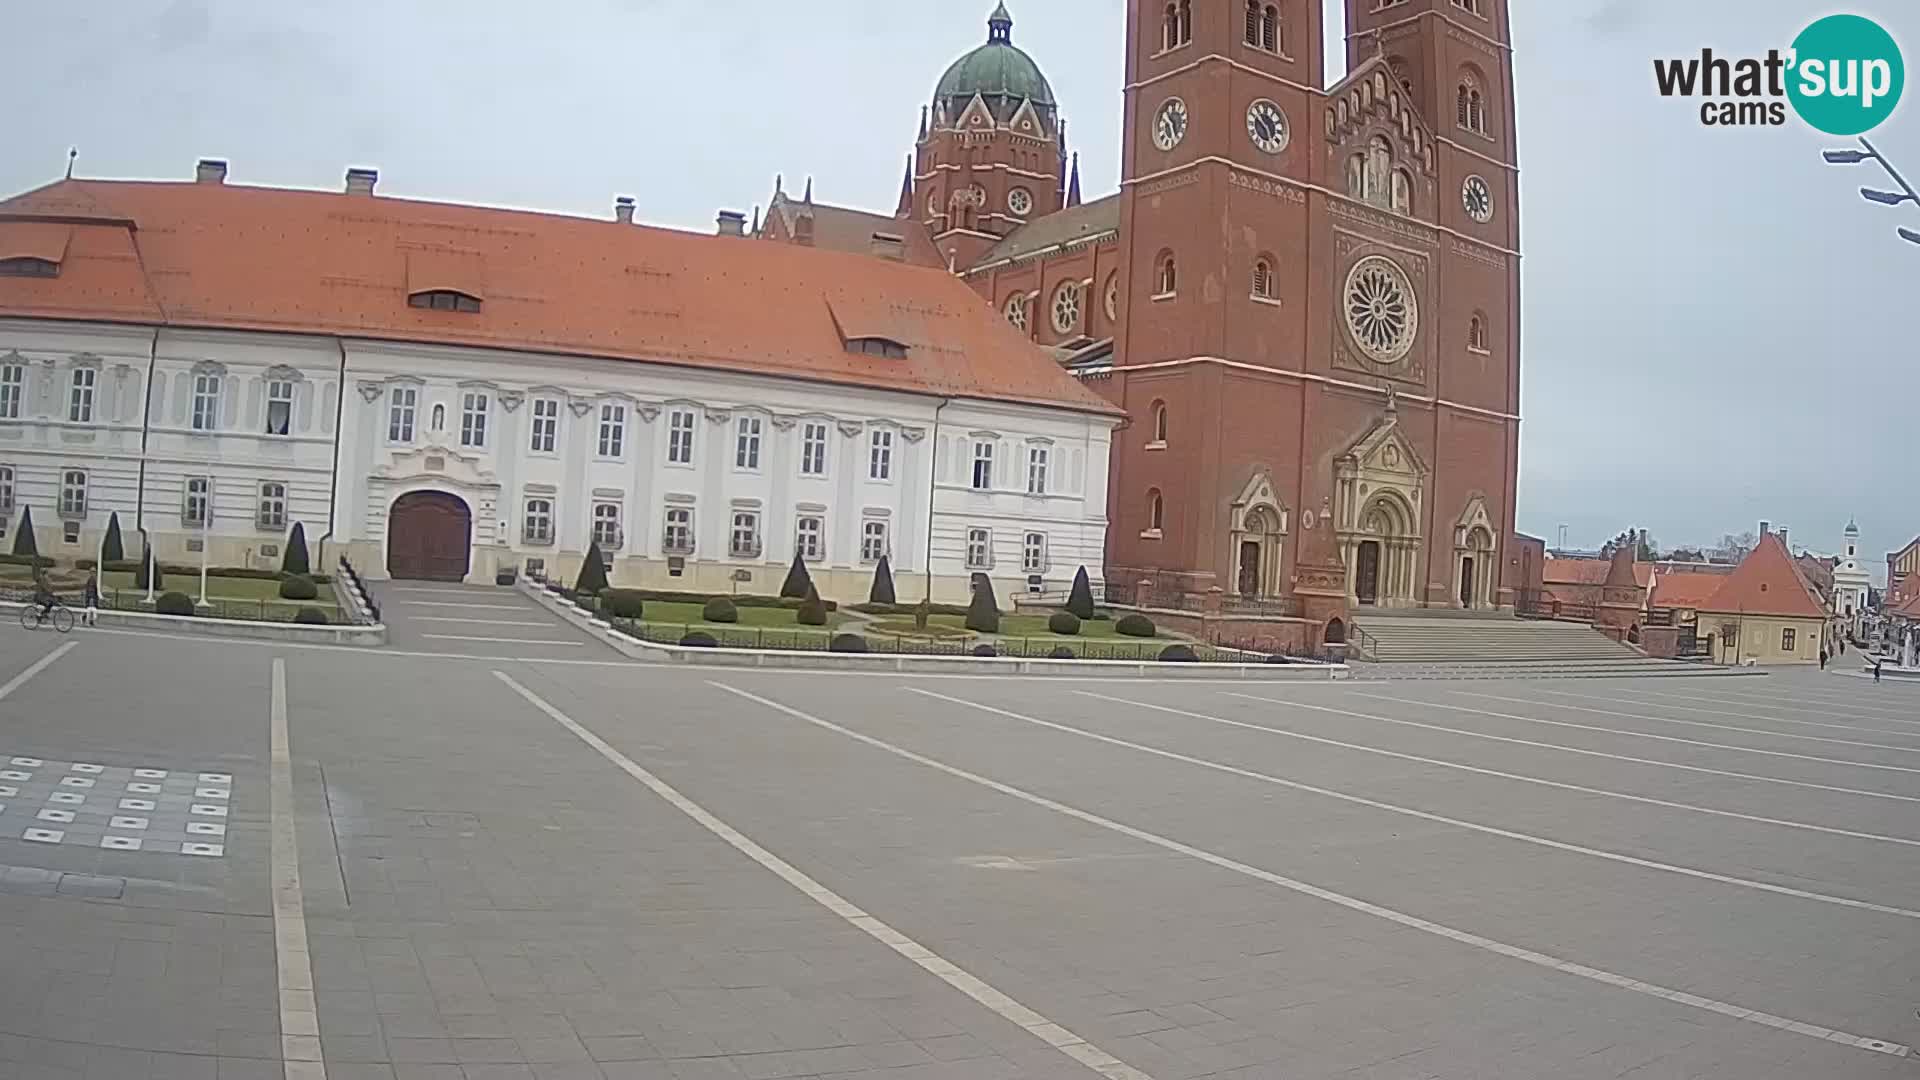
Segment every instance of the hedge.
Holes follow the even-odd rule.
[[[1077,655],[1071,648],[1061,645],[1054,648],[1049,654],[1049,658],[1054,659],[1077,659]]]
[[[177,616],[192,616],[196,614],[196,608],[193,599],[180,592],[165,592],[156,600],[155,609],[157,614]]]
[[[796,614],[796,623],[800,625],[817,626],[825,626],[828,620],[828,614],[825,606],[813,584],[809,581],[806,587],[806,595]]]
[[[716,599],[726,599],[738,607],[773,607],[796,609],[805,601],[788,598],[754,595],[719,594],[647,589],[620,589],[619,592],[628,593],[646,602],[703,604]],[[830,612],[839,610],[838,602],[823,599],[822,602]]]
[[[919,604],[892,604],[867,602],[859,604],[849,605],[849,610],[867,614],[913,616],[919,608]],[[929,614],[938,614],[954,616],[964,616],[968,614],[968,608],[964,606],[941,604],[932,604],[928,606]]]
[[[1154,623],[1146,616],[1136,613],[1129,613],[1118,620],[1115,624],[1115,632],[1126,636],[1148,638],[1155,636],[1156,630]]]
[[[1076,635],[1081,631],[1081,618],[1069,611],[1059,611],[1050,616],[1048,622],[1048,628],[1052,633],[1069,636]]]
[[[293,600],[312,600],[318,597],[317,585],[309,578],[301,575],[291,575],[281,581],[278,592],[281,598]]]
[[[889,605],[896,604],[897,598],[889,558],[883,554],[875,567],[873,583],[870,588],[869,602],[876,604]]]
[[[1163,649],[1158,656],[1158,660],[1162,662],[1197,662],[1199,658],[1195,652],[1190,646],[1183,644],[1172,644]]]
[[[638,620],[644,616],[644,599],[635,590],[609,589],[599,594],[600,610],[610,617]]]
[[[678,644],[683,647],[708,648],[718,647],[718,641],[710,634],[700,631],[693,631],[683,635]]]
[[[294,522],[283,556],[281,571],[289,575],[309,575],[311,570],[303,522]]]
[[[591,543],[576,580],[575,591],[592,595],[600,593],[608,587],[608,579],[605,560],[597,542]]]
[[[978,657],[994,657],[998,655],[997,651],[993,645],[989,644],[979,644],[972,650],[971,655]]]
[[[842,653],[866,653],[870,650],[866,639],[858,634],[846,633],[837,635],[832,638],[829,648],[831,652]]]
[[[28,566],[37,566],[50,568],[54,565],[54,561],[51,557],[19,554],[0,554],[0,564]]]
[[[281,571],[248,567],[232,567],[210,566],[207,571],[209,577],[219,577],[258,580],[281,580],[286,576]],[[171,574],[197,577],[201,571],[198,565],[162,562],[159,567],[163,576]],[[139,560],[108,560],[102,568],[105,572],[139,573],[142,565]],[[93,569],[99,565],[92,557],[74,560],[74,566],[79,569]],[[328,584],[331,580],[330,575],[322,573],[304,575],[317,584]],[[6,556],[0,556],[0,561],[6,561]]]
[[[810,574],[800,553],[796,552],[791,566],[781,588],[779,595],[783,598],[804,600],[813,588],[813,583]]]
[[[991,579],[983,574],[975,576],[974,591],[964,624],[967,629],[980,633],[997,633],[999,629],[1000,612],[998,608]]]
[[[717,597],[710,600],[704,605],[702,613],[704,621],[712,623],[737,623],[739,618],[737,606],[731,599],[724,597]]]
[[[1066,606],[1066,610],[1083,620],[1092,618],[1095,610],[1094,601],[1091,590],[1089,576],[1085,566],[1081,566],[1076,573]]]
[[[298,624],[311,625],[330,625],[330,620],[326,614],[316,607],[306,606],[299,609],[293,621]]]

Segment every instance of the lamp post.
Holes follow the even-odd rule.
[[[1856,165],[1868,161],[1874,161],[1898,187],[1898,192],[1865,187],[1858,190],[1865,200],[1884,206],[1897,207],[1908,202],[1920,207],[1920,194],[1864,136],[1859,139],[1862,150],[1844,149],[1823,151],[1823,158],[1830,165]],[[1911,243],[1920,245],[1920,232],[1903,226],[1896,229],[1897,235]]]
[[[205,506],[202,519],[200,574],[200,593],[198,606],[203,608],[209,606],[207,595],[208,561],[214,521],[214,479],[209,475]]]

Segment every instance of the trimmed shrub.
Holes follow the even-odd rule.
[[[782,598],[805,599],[813,585],[810,575],[800,554],[796,552],[791,566],[779,593]]]
[[[1050,616],[1048,622],[1048,628],[1052,633],[1069,636],[1079,634],[1081,627],[1081,618],[1071,611],[1059,611]]]
[[[1070,648],[1063,645],[1054,647],[1049,655],[1049,659],[1078,659],[1077,654]]]
[[[679,642],[679,646],[694,648],[713,648],[718,647],[718,641],[710,634],[700,631],[693,631],[684,635]]]
[[[142,589],[150,588],[157,590],[163,588],[164,568],[157,561],[149,564],[148,550],[144,551],[141,559],[135,566],[135,587]],[[149,572],[151,572],[151,581],[149,581]]]
[[[591,595],[595,595],[609,587],[605,561],[597,543],[591,543],[575,584],[575,592]]]
[[[38,554],[31,515],[31,506],[23,508],[12,549],[13,555],[34,556]]]
[[[306,575],[310,573],[309,557],[303,524],[296,521],[289,535],[281,569],[285,575]]]
[[[10,565],[37,566],[51,568],[54,564],[54,559],[45,556],[27,555],[0,554],[0,564]]]
[[[123,561],[125,557],[123,542],[117,511],[110,513],[110,516],[101,550],[101,560],[109,562]]]
[[[318,597],[317,585],[309,578],[303,575],[290,575],[282,581],[278,589],[280,598],[294,600],[311,600]]]
[[[329,625],[331,621],[325,613],[316,607],[304,606],[297,612],[293,621],[298,624],[309,625]]]
[[[726,597],[716,597],[706,602],[702,614],[704,621],[712,623],[737,623],[739,619],[738,610],[734,601]]]
[[[823,626],[827,624],[827,609],[810,581],[807,586],[807,594],[804,601],[797,610],[795,618],[798,625]]]
[[[908,604],[885,604],[869,602],[849,606],[848,610],[877,615],[912,615],[920,608],[920,603]],[[964,616],[969,612],[966,607],[956,605],[932,604],[927,606],[929,614],[941,614],[957,616]]]
[[[600,609],[609,617],[638,620],[643,617],[644,601],[637,591],[622,589],[608,589],[600,594]]]
[[[981,633],[998,633],[1000,615],[990,578],[982,574],[976,575],[973,594],[964,625],[970,630]]]
[[[870,590],[869,603],[890,606],[896,604],[896,596],[889,558],[883,554],[875,568],[874,579]]]
[[[1094,601],[1090,586],[1089,576],[1085,566],[1081,566],[1076,573],[1065,609],[1083,621],[1094,617]]]
[[[196,614],[195,604],[192,598],[181,592],[165,592],[156,599],[155,610],[158,614],[178,616],[192,616]]]
[[[1130,613],[1121,617],[1115,624],[1115,631],[1122,635],[1134,637],[1150,638],[1156,635],[1156,627],[1150,619],[1140,613]]]
[[[994,657],[998,655],[997,651],[993,645],[989,644],[979,644],[971,651],[971,655],[978,657]]]
[[[1277,664],[1281,665],[1294,663],[1292,658],[1282,653],[1269,654],[1264,660],[1265,664]]]
[[[1157,659],[1161,662],[1197,662],[1199,658],[1195,652],[1190,646],[1183,644],[1174,644],[1166,647],[1159,654]]]
[[[829,647],[831,652],[864,654],[869,652],[869,647],[865,637],[858,634],[844,633],[833,637]]]

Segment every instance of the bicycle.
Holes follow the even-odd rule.
[[[38,601],[31,601],[21,610],[20,621],[23,628],[29,630],[38,630],[43,626],[50,625],[59,633],[64,634],[70,632],[74,625],[74,616],[72,610],[56,597],[51,607],[43,614]]]

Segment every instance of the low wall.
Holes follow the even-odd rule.
[[[1281,616],[1254,616],[1225,613],[1216,615],[1182,610],[1122,605],[1103,605],[1116,612],[1138,612],[1153,620],[1157,627],[1208,642],[1221,642],[1234,647],[1270,653],[1307,653],[1317,650],[1321,644],[1315,640],[1319,624],[1311,620]]]
[[[1198,678],[1299,681],[1349,678],[1350,671],[1345,664],[1265,664],[1177,663],[1119,660],[1060,660],[1001,657],[939,656],[874,653],[864,654],[723,648],[690,648],[645,642],[615,630],[607,621],[593,618],[571,603],[530,582],[523,581],[516,587],[551,611],[633,659],[705,666],[914,673],[1104,677]]]
[[[310,625],[287,622],[268,622],[165,615],[143,612],[103,609],[97,610],[97,625],[213,638],[238,638],[305,643],[377,647],[387,643],[387,628],[383,625]],[[17,620],[17,612],[27,605],[16,602],[0,602],[0,609]],[[84,617],[83,610],[74,609],[76,624]]]

